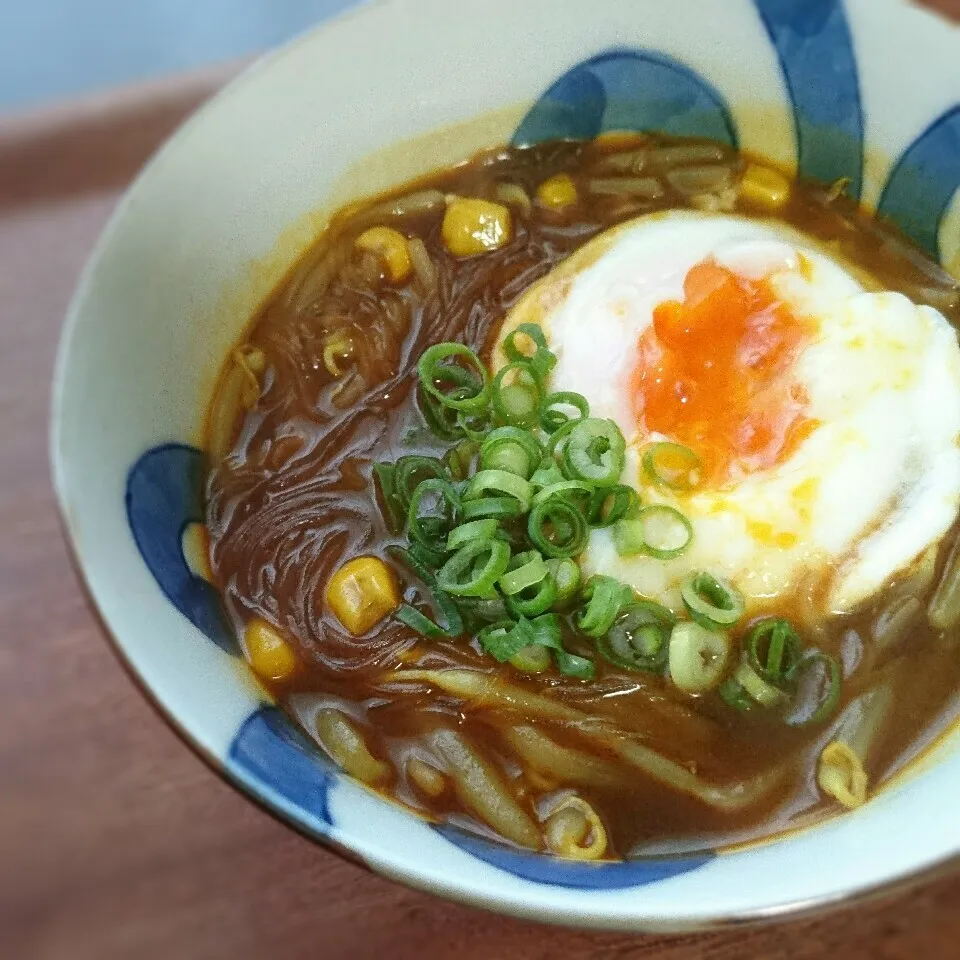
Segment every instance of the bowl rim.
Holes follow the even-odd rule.
[[[396,0],[359,0],[354,5],[302,31],[291,40],[260,55],[199,106],[168,136],[126,187],[87,258],[66,311],[57,346],[52,379],[48,451],[59,520],[70,558],[88,604],[116,659],[152,708],[178,736],[214,773],[265,812],[310,841],[371,872],[433,896],[532,921],[584,929],[662,933],[704,932],[738,926],[754,926],[830,913],[899,894],[956,871],[960,864],[960,850],[916,865],[895,868],[876,880],[859,882],[843,890],[805,898],[787,899],[769,906],[693,914],[644,913],[641,901],[635,913],[615,912],[592,914],[585,910],[574,915],[558,904],[547,909],[513,894],[480,889],[479,885],[461,882],[450,873],[442,880],[420,869],[406,856],[364,858],[361,843],[345,843],[332,833],[321,834],[259,790],[254,783],[237,775],[160,697],[139,670],[101,608],[83,558],[83,552],[71,517],[62,443],[64,386],[79,322],[104,255],[153,172],[193,127],[228,100],[238,96],[274,64],[334,25],[372,14]],[[930,17],[942,16],[936,11],[918,10],[902,0],[887,0],[888,4]],[[763,841],[764,845],[778,843],[780,834]]]

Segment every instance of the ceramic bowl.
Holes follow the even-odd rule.
[[[53,473],[65,524],[83,577],[121,655],[164,714],[208,761],[241,789],[313,839],[345,851],[374,870],[435,894],[540,920],[611,928],[677,930],[763,917],[845,900],[946,864],[960,855],[960,737],[945,736],[912,771],[855,813],[750,849],[602,864],[568,862],[516,850],[422,821],[346,778],[273,706],[250,676],[220,612],[215,591],[184,558],[183,537],[202,516],[203,453],[197,448],[201,419],[222,359],[261,300],[320,229],[329,210],[500,142],[524,143],[624,129],[708,135],[756,152],[823,182],[848,176],[850,193],[892,219],[945,266],[960,273],[960,31],[897,0],[593,0],[586,4],[548,0],[487,0],[479,5],[441,0],[385,0],[360,7],[263,59],[194,116],[152,160],[119,206],[89,263],[69,312],[56,368],[52,447]]]

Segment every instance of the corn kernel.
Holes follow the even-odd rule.
[[[751,203],[770,208],[778,208],[783,206],[790,197],[790,182],[782,173],[770,167],[749,163],[746,168],[740,182],[740,196]]]
[[[209,538],[205,524],[194,522],[185,527],[181,536],[181,551],[188,568],[193,575],[212,583],[215,581],[210,562],[209,551]]]
[[[542,182],[537,190],[537,198],[539,203],[554,210],[560,210],[575,203],[578,198],[576,187],[570,176],[566,174],[558,174]]]
[[[500,204],[476,198],[453,198],[447,206],[442,225],[442,236],[448,250],[456,257],[468,257],[498,249],[512,240],[512,217],[508,208]]]
[[[398,231],[388,227],[378,226],[367,229],[357,237],[355,244],[358,248],[375,254],[381,258],[385,264],[392,282],[400,283],[410,275],[412,268],[411,259],[406,238]]]
[[[401,600],[394,575],[383,561],[375,557],[365,556],[347,562],[331,578],[326,589],[326,601],[333,614],[348,631],[355,636],[365,633],[397,607]]]
[[[253,671],[263,679],[276,681],[286,679],[294,672],[298,665],[298,659],[292,647],[273,626],[258,617],[247,624],[244,633],[244,644],[248,660]]]

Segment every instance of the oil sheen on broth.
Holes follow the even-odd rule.
[[[954,718],[959,674],[960,565],[955,555],[960,357],[951,325],[960,321],[960,293],[951,278],[891,230],[859,211],[837,185],[806,184],[714,142],[610,135],[597,141],[494,151],[340,213],[265,305],[227,362],[208,419],[207,521],[212,571],[251,667],[298,724],[351,775],[424,815],[520,845],[587,860],[716,847],[774,834],[860,804]],[[555,391],[576,391],[589,405],[589,421],[550,433],[524,407]],[[522,357],[493,387],[501,406],[477,400],[481,377],[469,358],[442,351],[426,374],[441,400],[426,392],[417,364],[430,346],[466,344],[493,373]],[[436,595],[458,572],[445,565],[474,536],[456,590],[492,571],[485,598]],[[430,477],[417,539],[393,511]],[[530,540],[537,494],[561,483],[539,520],[544,549]],[[504,421],[516,425],[483,455],[477,450]],[[558,402],[550,429],[581,412]],[[462,628],[443,631],[451,603]]]

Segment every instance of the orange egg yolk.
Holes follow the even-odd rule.
[[[721,483],[783,461],[811,433],[817,422],[806,416],[807,398],[803,389],[786,374],[814,331],[813,322],[795,317],[765,280],[755,281],[740,276],[710,259],[692,266],[684,281],[684,301],[666,301],[655,307],[652,324],[639,339],[630,385],[635,414],[641,430],[660,433],[694,450],[703,461],[708,479]]]

